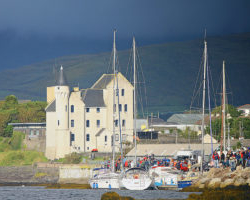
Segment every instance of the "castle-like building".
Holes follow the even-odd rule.
[[[112,152],[113,137],[112,137],[115,132],[115,137],[116,150],[119,150],[120,137],[119,130],[121,127],[122,141],[133,141],[133,86],[120,72],[116,75],[112,74],[103,74],[97,82],[89,89],[83,89],[75,88],[71,91],[64,76],[63,67],[61,67],[56,81],[56,85],[51,87],[47,87],[47,99],[48,105],[46,108],[46,157],[51,160],[61,158],[73,152],[90,152],[94,149],[96,149],[100,152]],[[114,88],[116,84],[114,81],[118,81],[119,88],[114,93]],[[118,96],[119,94],[119,105],[117,102]]]

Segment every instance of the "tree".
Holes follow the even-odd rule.
[[[10,96],[6,96],[5,101],[2,107],[2,109],[6,110],[9,109],[15,109],[18,104],[18,102],[17,98],[13,95],[8,95]]]

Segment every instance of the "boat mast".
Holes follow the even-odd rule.
[[[137,109],[136,102],[136,56],[135,41],[135,37],[133,37],[133,60],[134,76],[134,101],[133,99],[134,105],[134,117],[133,115],[134,121],[134,126],[133,131],[134,129],[134,133],[135,141],[134,139],[135,145],[135,166],[137,166],[137,139],[136,122]]]
[[[114,173],[115,169],[115,111],[116,107],[115,100],[115,94],[116,96],[115,92],[116,86],[115,82],[116,66],[115,67],[116,61],[116,47],[115,40],[116,34],[116,30],[114,30],[114,34],[113,49],[113,77],[114,75],[113,84],[113,127],[112,144],[112,155],[113,153],[112,162],[113,167],[112,169]]]
[[[223,114],[222,112],[223,116],[223,149],[225,152],[226,148],[225,149],[226,145],[226,126],[225,122],[226,118],[226,108],[225,110],[226,102],[225,93],[226,89],[225,76],[225,62],[223,59]]]
[[[206,77],[207,55],[207,43],[205,39],[204,44],[204,68],[203,85],[203,94],[202,111],[202,130],[201,128],[202,134],[202,151],[201,168],[201,172],[203,172],[203,168],[204,152],[204,127],[205,121],[204,123],[205,119],[205,98],[206,82]]]

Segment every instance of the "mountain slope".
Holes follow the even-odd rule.
[[[203,51],[203,40],[192,40],[194,41],[176,42],[156,45],[144,46],[138,49],[146,81],[149,107],[159,110],[170,110],[175,111],[180,109],[189,108],[194,86],[200,64]],[[250,75],[250,33],[236,35],[213,37],[207,38],[208,46],[209,62],[212,72],[215,88],[218,88],[219,78],[222,67],[222,60],[226,59],[226,69],[231,87],[230,91],[233,92],[233,104],[238,105],[250,102],[250,88],[248,83]],[[55,60],[44,61],[44,62],[22,67],[17,69],[3,71],[0,75],[0,98],[4,98],[7,94],[13,94],[22,99],[45,99],[46,95],[46,87],[54,84],[54,79],[53,68]],[[103,73],[107,73],[110,60],[110,52],[93,55],[78,55],[61,57],[56,59],[57,64],[63,64],[68,81],[72,87],[79,84],[80,88],[89,88]],[[120,70],[126,75],[130,51],[118,51]]]

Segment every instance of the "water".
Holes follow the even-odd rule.
[[[7,200],[45,200],[43,199],[50,200],[69,200],[67,199],[74,200],[100,200],[102,194],[110,190],[102,190],[80,189],[46,189],[43,187],[32,187],[28,186],[24,187],[18,186],[7,186],[5,187],[0,187],[0,199]],[[136,199],[160,199],[158,198],[167,199],[186,199],[190,193],[184,192],[161,190],[132,191],[125,190],[111,190],[117,192],[120,196],[128,196],[132,197]]]

